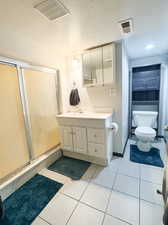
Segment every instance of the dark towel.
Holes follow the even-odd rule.
[[[80,103],[80,99],[78,91],[78,89],[72,89],[70,95],[70,100],[69,98],[70,105],[75,106],[79,104]]]

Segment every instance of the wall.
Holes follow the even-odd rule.
[[[126,142],[128,137],[128,128],[129,110],[129,64],[126,49],[124,44],[123,43],[122,50],[122,127],[122,148],[124,148]]]
[[[112,92],[113,92],[110,87],[93,87],[89,88],[83,87],[82,76],[82,67],[81,56],[79,55],[75,55],[75,59],[77,59],[77,62],[73,62],[74,57],[67,57],[66,60],[66,64],[64,68],[60,74],[61,74],[62,96],[63,98],[62,103],[62,110],[64,113],[72,110],[71,106],[69,104],[69,95],[71,90],[74,86],[73,82],[74,84],[75,82],[75,87],[78,88],[79,93],[81,101],[80,105],[82,112],[112,112],[114,104],[115,97]],[[65,98],[67,100],[64,102]]]
[[[70,92],[73,87],[73,83],[75,82],[77,88],[78,88],[81,101],[81,108],[83,112],[114,112],[113,117],[113,121],[117,122],[119,126],[119,131],[115,138],[114,151],[119,153],[123,153],[123,148],[127,139],[128,133],[128,107],[125,107],[125,105],[128,105],[128,62],[125,50],[121,43],[117,43],[116,46],[117,68],[116,85],[114,90],[109,87],[95,87],[87,88],[83,87],[82,80],[82,69],[81,56],[77,55],[66,58],[66,63],[60,72],[62,91],[62,112],[65,113],[71,111],[71,107],[69,105],[69,96]]]

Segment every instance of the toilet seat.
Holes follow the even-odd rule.
[[[153,128],[149,127],[137,127],[135,130],[135,135],[138,136],[142,136],[154,138],[156,136],[156,132]]]

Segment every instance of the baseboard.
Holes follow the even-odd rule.
[[[113,152],[113,156],[120,157],[122,157],[123,158],[125,153],[127,144],[129,138],[128,136],[124,146],[123,151],[123,153]]]
[[[114,152],[113,151],[113,156],[119,157],[123,157],[124,155],[125,154]]]
[[[107,166],[108,164],[108,160],[106,159],[104,159],[96,157],[83,154],[75,152],[67,151],[68,150],[63,150],[63,155],[66,156],[82,160],[86,161],[99,165],[103,166]]]
[[[160,135],[155,136],[158,138],[164,138],[164,136]]]

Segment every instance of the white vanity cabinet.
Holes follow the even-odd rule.
[[[107,165],[110,161],[112,157],[113,149],[112,130],[109,128],[112,121],[112,114],[96,114],[92,115],[88,114],[63,114],[57,116],[58,122],[60,126],[61,130],[62,148],[64,155],[96,163],[102,165]]]

